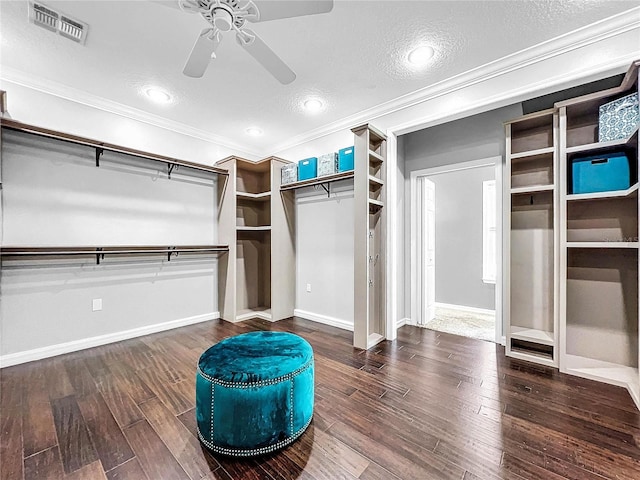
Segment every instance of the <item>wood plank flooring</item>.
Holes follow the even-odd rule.
[[[409,326],[400,328],[397,342],[384,342],[367,353],[351,347],[352,333],[293,317],[276,323],[252,320],[236,324],[213,321],[0,370],[1,480],[65,479],[154,480],[168,479],[273,480],[380,480],[607,479],[640,480],[640,414],[624,389],[561,374],[554,370],[506,358],[502,346]],[[253,459],[235,459],[212,455],[199,444],[195,431],[195,367],[201,352],[227,336],[255,330],[283,330],[304,336],[314,348],[316,364],[316,402],[313,423],[298,441],[277,453]]]

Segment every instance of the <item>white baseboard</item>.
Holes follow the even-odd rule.
[[[399,328],[405,325],[410,325],[411,323],[410,319],[405,317],[405,318],[398,319],[396,322],[396,328]]]
[[[351,322],[333,317],[317,314],[310,312],[298,309],[294,309],[294,315],[302,318],[320,323],[332,326],[346,330],[353,331],[354,327],[352,322]]]
[[[435,302],[436,307],[458,310],[473,313],[495,315],[495,310],[491,310],[473,307],[460,305],[450,304]]]
[[[216,319],[220,317],[219,311],[210,313],[194,316],[158,324],[150,325],[137,328],[73,341],[0,356],[0,368],[7,367],[81,350],[129,339],[193,324]]]

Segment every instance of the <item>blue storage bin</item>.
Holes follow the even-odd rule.
[[[344,148],[338,151],[338,172],[342,172],[347,171],[354,170],[354,148],[353,146]]]
[[[623,190],[629,188],[631,184],[631,172],[629,159],[625,153],[616,152],[607,155],[603,155],[574,158],[571,162],[572,188],[572,194],[590,193]]]
[[[298,161],[298,179],[299,181],[312,179],[317,177],[317,157],[312,157]]]

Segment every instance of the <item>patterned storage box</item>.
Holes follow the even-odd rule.
[[[317,172],[318,177],[322,176],[331,175],[337,173],[338,165],[338,158],[337,153],[333,152],[331,153],[325,154],[318,157],[318,161]]]
[[[293,164],[288,164],[281,167],[281,184],[284,185],[296,182],[298,173],[298,167],[297,163],[291,163]]]
[[[599,109],[599,142],[605,142],[625,138],[631,135],[640,122],[638,93],[634,93],[603,105]]]
[[[341,149],[340,149],[338,153],[338,171],[341,172],[347,171],[354,170],[354,147],[353,146]]]
[[[317,156],[298,161],[298,179],[299,181],[312,179],[317,177]]]

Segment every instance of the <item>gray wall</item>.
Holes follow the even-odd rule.
[[[435,245],[436,281],[435,302],[495,310],[495,285],[482,282],[483,256],[483,181],[495,179],[495,167],[489,166],[440,174],[426,177],[436,184],[436,240]]]
[[[405,285],[410,285],[410,241],[411,237],[410,224],[411,213],[410,194],[410,178],[411,172],[439,166],[450,165],[501,155],[504,164],[504,131],[503,122],[522,116],[521,103],[505,107],[415,132],[402,136],[405,180],[405,218],[404,227],[405,235],[404,244],[405,258],[404,271]],[[411,291],[408,287],[405,291],[405,316],[410,316]]]

